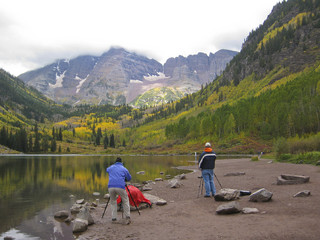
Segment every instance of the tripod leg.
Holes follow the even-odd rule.
[[[103,214],[101,218],[103,218],[105,213],[108,206],[109,200],[110,202],[110,197],[109,197],[107,202],[106,205],[105,209],[104,210]]]
[[[199,198],[200,191],[201,185],[201,178],[200,181],[198,189],[198,193],[197,197]]]
[[[215,173],[214,174],[214,175],[216,178],[222,190],[222,188],[223,188],[220,182]]]
[[[140,216],[140,212],[133,198],[129,189],[127,185],[126,186],[126,187],[133,202]]]
[[[203,189],[204,181],[202,177],[201,182],[201,196],[203,193]]]

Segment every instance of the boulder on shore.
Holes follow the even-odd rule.
[[[311,195],[311,192],[308,190],[303,190],[305,191],[301,191],[295,194],[293,197],[307,197]]]
[[[69,217],[69,211],[65,210],[61,210],[63,211],[59,211],[54,214],[54,216],[55,218],[64,219]]]
[[[273,193],[269,191],[264,188],[261,189],[251,194],[250,197],[249,201],[256,202],[265,202],[270,201],[273,195]]]
[[[238,199],[239,199],[240,193],[240,191],[235,189],[224,188],[217,192],[214,197],[216,201],[232,201]]]
[[[73,223],[73,232],[82,232],[87,230],[88,226],[88,221],[84,220],[85,219],[76,218]]]
[[[282,174],[277,178],[277,185],[286,185],[297,184],[301,184],[309,182],[310,178],[309,176],[298,175]]]
[[[144,193],[145,198],[149,199],[151,203],[159,206],[166,205],[167,203],[167,201],[156,196],[146,193]]]
[[[232,173],[228,173],[223,176],[240,176],[245,175],[245,172],[234,172]]]
[[[241,209],[239,203],[235,201],[232,201],[232,202],[218,206],[217,210],[216,208],[216,213],[219,214],[232,214],[241,212]]]

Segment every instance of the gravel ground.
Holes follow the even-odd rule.
[[[101,217],[105,204],[100,204],[92,214],[96,223],[76,238],[80,240],[89,239],[131,239],[140,240],[149,239],[153,240],[188,239],[206,240],[225,239],[256,239],[288,239],[292,240],[299,239],[319,239],[320,233],[320,186],[320,168],[316,166],[279,163],[264,159],[254,162],[249,159],[225,159],[216,161],[216,167],[215,172],[223,188],[231,188],[241,190],[247,190],[253,192],[261,188],[265,188],[273,193],[272,201],[266,202],[249,202],[249,196],[242,196],[238,201],[241,208],[248,207],[257,208],[260,213],[252,214],[245,214],[241,213],[229,215],[216,215],[217,207],[226,202],[218,202],[211,198],[205,198],[201,194],[198,198],[200,173],[195,165],[187,168],[195,171],[188,174],[185,180],[180,181],[184,184],[179,188],[173,189],[167,187],[167,181],[157,182],[148,193],[166,200],[167,204],[163,206],[155,206],[140,211],[141,215],[136,211],[131,212],[132,223],[128,225],[112,224],[109,206],[103,219]],[[276,185],[276,179],[281,174],[290,174],[310,176],[310,183],[296,185]],[[310,189],[311,195],[307,197],[293,197],[297,192]],[[244,175],[236,176],[225,176],[226,173],[244,172]],[[215,180],[216,189],[220,190],[220,184]],[[117,214],[121,219],[121,213]]]

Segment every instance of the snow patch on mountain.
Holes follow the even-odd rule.
[[[76,91],[77,94],[80,90],[83,84],[87,79],[89,77],[89,73],[86,77],[87,78],[82,79],[76,75],[75,80],[79,81],[79,83],[76,87],[77,90]]]
[[[62,82],[63,84],[63,79],[65,75],[66,71],[65,71],[60,75],[59,76],[57,72],[56,75],[56,83],[54,84],[49,83],[49,87],[52,88],[56,88],[63,87]]]
[[[170,77],[166,77],[164,73],[160,72],[157,72],[158,75],[151,75],[149,74],[148,76],[144,76],[144,80],[149,81],[156,81],[160,79],[163,79],[168,78]]]
[[[144,82],[140,80],[135,80],[131,79],[130,82],[131,83],[137,83],[142,84]]]

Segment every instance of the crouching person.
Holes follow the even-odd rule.
[[[118,156],[115,163],[109,167],[106,170],[109,175],[109,179],[108,188],[110,196],[110,202],[112,214],[112,223],[118,223],[129,224],[131,223],[130,216],[130,211],[129,200],[128,195],[125,188],[126,186],[126,181],[130,181],[131,180],[131,176],[128,170],[123,166],[122,159]],[[122,222],[118,222],[117,217],[117,196],[119,195],[121,196],[124,213],[125,218]]]

